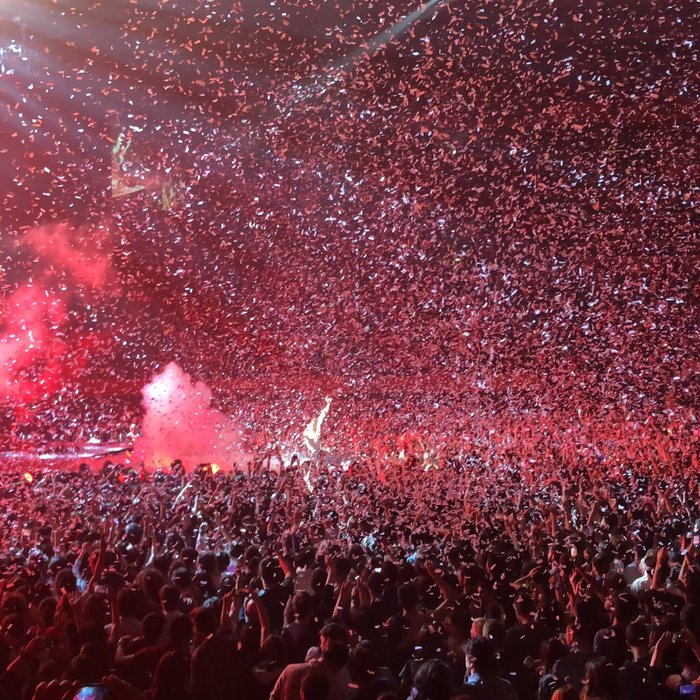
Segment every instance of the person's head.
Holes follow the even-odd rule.
[[[611,610],[613,615],[614,623],[627,626],[639,613],[639,607],[637,599],[632,594],[624,592],[614,596]]]
[[[300,689],[300,700],[327,700],[330,687],[330,682],[327,677],[317,672],[310,671],[302,678]]]
[[[487,619],[484,625],[482,635],[490,641],[491,641],[495,649],[502,650],[505,644],[506,634],[506,629],[504,623],[499,620],[491,619]]]
[[[12,594],[6,595],[2,601],[2,606],[1,611],[3,615],[16,615],[23,618],[26,618],[28,613],[28,603],[25,595],[21,592],[13,592]]]
[[[583,681],[583,690],[581,696],[582,700],[592,699],[601,700],[616,700],[619,696],[617,680],[617,671],[615,667],[605,659],[595,659],[586,664]]]
[[[542,643],[540,650],[540,658],[546,671],[550,672],[554,665],[559,659],[564,657],[568,651],[566,646],[559,638],[552,638]]]
[[[423,625],[416,636],[413,657],[417,660],[427,660],[431,658],[439,658],[443,653],[442,645],[443,639],[441,634],[431,626],[427,625]]]
[[[195,645],[201,644],[206,638],[215,633],[218,629],[218,621],[211,607],[200,607],[193,610],[191,614],[192,622],[193,634]]]
[[[68,568],[66,568],[59,571],[56,575],[55,582],[55,586],[57,593],[73,593],[76,589],[76,578],[72,570]]]
[[[657,557],[656,553],[652,550],[645,556],[642,563],[644,569],[649,577],[652,576],[656,565],[656,561]]]
[[[422,663],[416,672],[413,680],[413,684],[416,691],[415,700],[449,700],[452,693],[453,683],[452,672],[450,666],[441,660],[435,659],[431,659]]]
[[[117,597],[117,604],[120,616],[123,617],[132,617],[136,615],[140,599],[138,591],[129,587],[125,587],[118,592]]]
[[[293,595],[291,603],[293,616],[297,622],[308,623],[313,615],[313,600],[310,594],[305,591],[299,591]]]
[[[324,653],[332,642],[337,641],[347,645],[349,640],[348,630],[342,625],[338,623],[332,622],[325,625],[320,632],[320,649],[321,653]]]
[[[520,594],[515,600],[513,604],[516,618],[520,624],[528,624],[531,622],[535,612],[535,605],[531,597],[526,594]]]
[[[468,612],[460,609],[456,609],[451,612],[446,619],[445,624],[448,633],[450,637],[460,640],[465,640],[469,637],[469,633],[471,626],[471,618]]]
[[[38,607],[38,612],[45,628],[51,626],[56,612],[58,601],[54,598],[48,597],[41,600]]]
[[[146,643],[151,646],[156,644],[160,638],[165,628],[165,616],[161,613],[157,613],[148,613],[143,619],[143,636]]]
[[[331,641],[322,653],[322,659],[333,673],[337,672],[346,665],[348,658],[348,649],[347,644],[341,641]]]
[[[177,567],[172,572],[170,577],[172,584],[182,591],[188,589],[192,583],[192,573],[185,567]]]
[[[73,659],[71,664],[73,677],[79,682],[83,684],[89,684],[98,683],[106,671],[106,664],[102,664],[99,655],[91,652],[90,649],[83,648],[79,654]]]
[[[346,579],[350,572],[352,568],[352,563],[348,558],[344,557],[336,557],[334,563],[335,573],[337,578],[342,581]]]
[[[400,585],[397,593],[399,604],[404,612],[409,612],[413,611],[417,608],[419,600],[419,596],[417,588],[415,584],[411,582]]]
[[[183,700],[189,697],[187,693],[190,672],[189,665],[180,653],[171,651],[165,654],[158,663],[154,673],[152,685],[152,700]]]
[[[486,617],[478,617],[473,619],[470,630],[470,637],[473,639],[482,636],[483,628],[486,621]]]
[[[367,578],[367,587],[372,597],[377,598],[381,596],[384,586],[384,579],[381,573],[373,570]]]
[[[277,634],[271,634],[261,643],[258,658],[258,665],[263,667],[270,668],[282,667],[286,665],[287,661],[287,646],[285,641],[281,635]]]
[[[578,622],[574,621],[567,625],[565,636],[566,642],[571,648],[575,646],[581,649],[587,650],[592,647],[592,635],[588,629]]]
[[[217,562],[215,553],[211,552],[205,552],[199,555],[198,562],[200,569],[208,574],[212,574],[216,572],[217,568]]]
[[[19,646],[24,642],[27,628],[23,618],[19,615],[14,613],[5,616],[2,620],[1,628],[4,639],[10,647],[15,647]]]
[[[169,638],[172,645],[178,649],[187,649],[192,639],[193,628],[192,627],[192,622],[189,616],[183,615],[178,615],[173,618],[170,627],[170,631]]]
[[[327,579],[327,571],[321,567],[315,567],[311,574],[311,580],[310,585],[313,592],[318,595],[324,590]]]
[[[482,677],[488,677],[494,674],[497,668],[497,660],[495,650],[491,641],[484,637],[478,637],[469,640],[465,646],[465,660],[467,673],[472,674],[477,674]]]
[[[625,630],[625,640],[629,648],[632,652],[635,658],[639,658],[639,656],[644,656],[648,654],[650,637],[650,631],[645,619],[646,618],[640,617],[628,624]]]
[[[259,569],[259,573],[265,588],[270,588],[280,581],[282,578],[283,573],[276,559],[272,557],[266,557],[260,562]]]
[[[177,586],[171,584],[167,584],[161,587],[159,594],[162,611],[167,614],[178,610],[181,595],[180,590]]]
[[[374,677],[376,669],[375,656],[371,645],[368,641],[363,641],[353,648],[350,653],[347,664],[351,679],[357,684],[361,686],[366,683]]]
[[[222,573],[226,572],[231,562],[229,554],[225,552],[217,552],[215,555],[215,561],[216,569],[215,569],[218,573]]]
[[[165,583],[165,579],[161,571],[154,568],[150,568],[141,572],[140,577],[142,590],[150,601],[159,601],[159,592]]]

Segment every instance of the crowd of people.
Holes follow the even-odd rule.
[[[1,472],[0,492],[5,524],[1,534],[0,693],[6,700],[60,700],[96,684],[114,700],[393,700],[451,700],[473,698],[497,700],[648,700],[696,696],[700,683],[700,510],[700,475],[689,463],[662,470],[631,462],[615,470],[595,459],[553,471],[548,465],[511,460],[496,464],[474,458],[452,459],[425,469],[419,455],[408,455],[401,464],[352,463],[343,468],[317,461],[268,457],[230,474],[204,464],[188,474],[178,462],[169,470],[150,474],[107,462],[101,471]]]

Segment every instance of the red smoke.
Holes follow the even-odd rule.
[[[67,275],[70,279],[72,291],[82,292],[81,287],[95,288],[102,287],[107,280],[110,270],[110,259],[103,249],[106,238],[106,231],[98,228],[89,232],[81,229],[74,229],[63,222],[31,229],[21,240],[20,245],[29,247],[36,256],[37,272],[45,281],[56,275]]]
[[[10,402],[18,409],[24,410],[37,401],[51,397],[66,381],[76,364],[68,349],[81,345],[69,343],[65,336],[69,320],[68,304],[71,299],[82,298],[93,290],[103,287],[109,279],[110,267],[109,256],[100,248],[105,234],[99,230],[95,233],[72,229],[67,224],[55,224],[32,229],[21,238],[17,246],[19,253],[28,250],[33,254],[31,270],[24,271],[26,282],[20,284],[0,301],[0,402]]]
[[[194,382],[176,363],[171,362],[142,389],[145,414],[143,419],[142,436],[135,442],[134,459],[149,469],[161,467],[166,468],[176,459],[180,458],[186,468],[191,469],[202,463],[216,464],[218,468],[230,470],[236,466],[243,467],[247,458],[242,448],[242,432],[233,420],[211,406],[212,392],[203,382]]]
[[[2,310],[2,323],[3,331],[0,337],[0,400],[11,400],[21,404],[31,403],[42,397],[54,393],[60,381],[61,369],[61,360],[66,350],[65,343],[57,336],[57,332],[66,323],[66,311],[64,301],[51,291],[30,285],[24,285],[12,293],[6,301]]]

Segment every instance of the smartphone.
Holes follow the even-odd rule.
[[[112,697],[107,686],[102,684],[97,684],[93,685],[88,685],[84,686],[78,690],[73,699],[74,700],[108,700]]]
[[[694,549],[695,548],[700,548],[700,533],[698,533],[693,535],[693,539],[692,540]]]
[[[683,684],[678,687],[678,693],[680,696],[691,697],[689,696],[696,697],[697,687],[693,684]]]

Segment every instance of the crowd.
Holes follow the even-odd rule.
[[[343,468],[297,459],[279,466],[272,456],[229,474],[205,465],[187,474],[177,462],[169,471],[148,474],[107,462],[101,471],[0,473],[0,490],[5,526],[1,533],[0,696],[8,700],[58,700],[96,683],[115,700],[260,700],[360,700],[489,698],[493,700],[638,700],[696,696],[700,681],[700,510],[700,476],[688,463],[664,471],[631,462],[614,471],[597,459],[553,469],[542,463],[453,459],[426,469],[418,456],[408,455],[401,464],[352,463]]]

